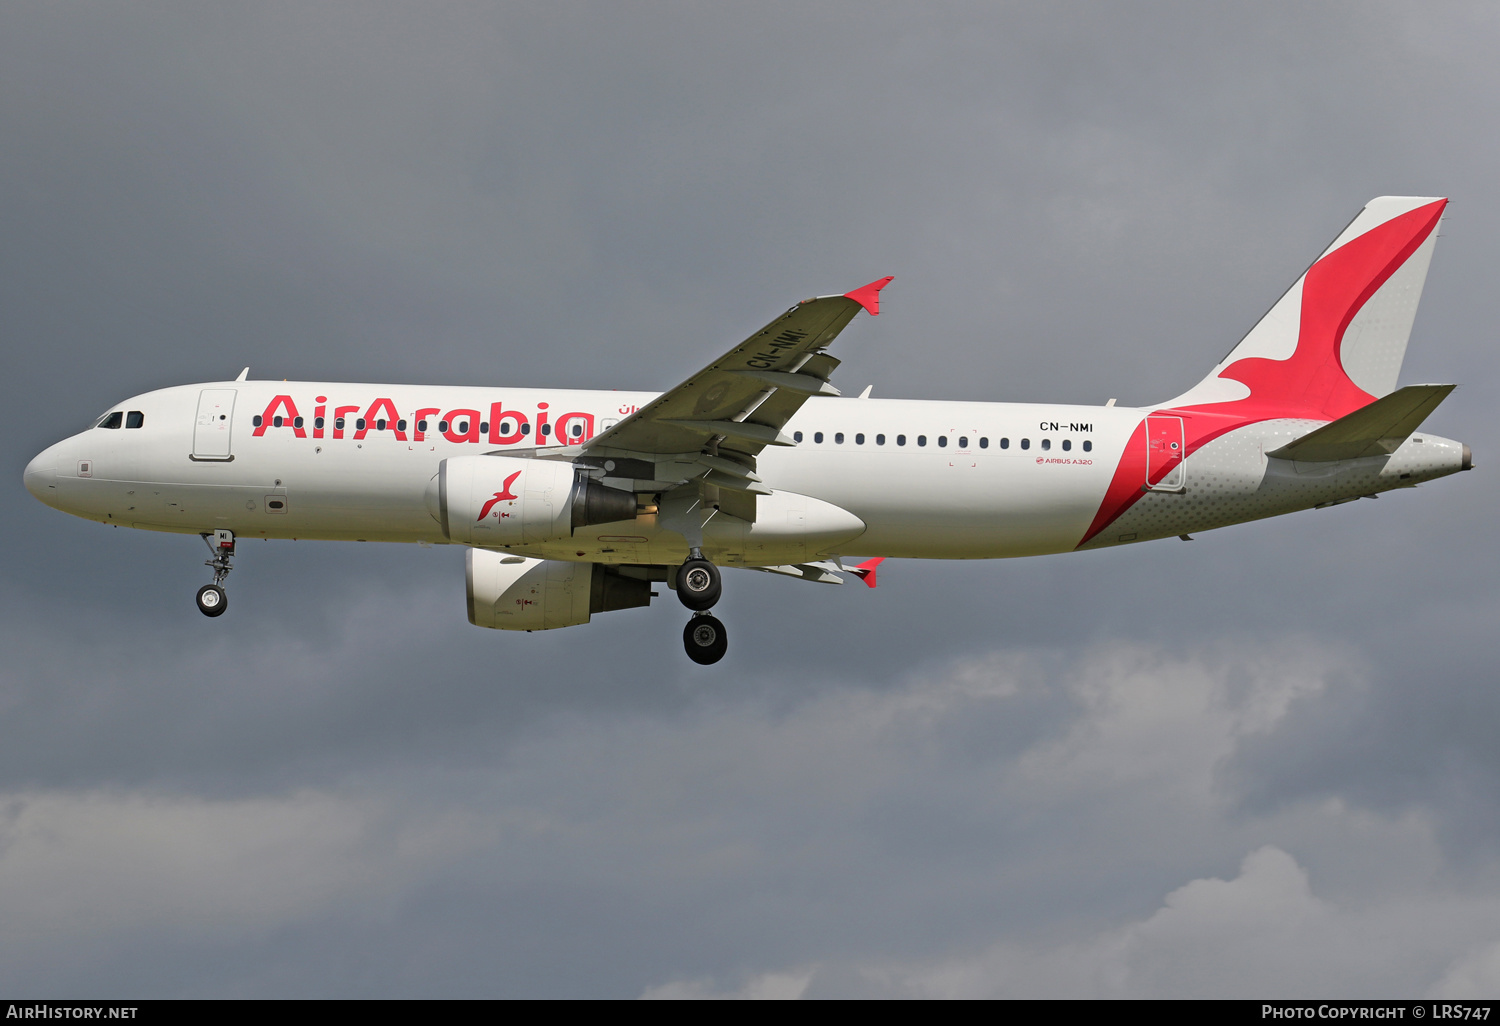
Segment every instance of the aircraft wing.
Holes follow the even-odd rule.
[[[707,367],[584,444],[587,455],[654,456],[707,454],[713,484],[752,492],[761,491],[753,474],[754,458],[767,445],[794,445],[781,430],[810,395],[839,395],[827,379],[839,361],[825,353],[826,348],[861,308],[878,315],[878,293],[893,278],[887,277],[843,295],[819,297],[799,303]]]

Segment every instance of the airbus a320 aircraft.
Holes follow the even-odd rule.
[[[853,291],[800,302],[717,360],[664,394],[309,382],[228,381],[171,387],[130,398],[30,461],[24,485],[47,505],[101,523],[201,535],[210,547],[213,582],[198,590],[197,605],[209,617],[226,611],[224,584],[238,540],[246,537],[437,543],[466,545],[468,617],[477,626],[530,631],[584,624],[596,613],[647,605],[663,581],[693,613],[683,633],[688,656],[698,663],[714,663],[726,653],[726,628],[709,611],[721,596],[721,566],[765,571],[838,584],[850,573],[874,588],[881,558],[1001,558],[1088,549],[1177,536],[1408,487],[1472,467],[1469,446],[1418,431],[1454,385],[1396,385],[1446,199],[1385,196],[1372,200],[1206,379],[1179,397],[1144,407],[918,401],[837,397],[830,344],[861,309],[876,315],[885,278]],[[840,554],[874,556],[846,569]]]

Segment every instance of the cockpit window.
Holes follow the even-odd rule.
[[[123,412],[119,411],[115,411],[106,415],[100,419],[96,426],[101,428],[114,429],[118,429],[122,426],[123,416]]]
[[[127,413],[125,425],[127,429],[135,429],[143,426],[144,419],[143,412],[139,411],[130,411]]]

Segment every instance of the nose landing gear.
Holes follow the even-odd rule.
[[[685,627],[683,636],[686,653],[694,662],[705,665],[718,662],[727,651],[727,634],[721,621],[707,612],[717,603],[722,593],[722,579],[719,569],[695,547],[690,550],[689,559],[677,569],[675,583],[679,600],[695,614]]]
[[[235,547],[235,539],[232,531],[218,529],[211,534],[205,532],[201,536],[210,549],[211,559],[204,563],[214,571],[214,583],[201,587],[197,593],[196,602],[199,609],[205,616],[214,617],[222,615],[227,610],[227,595],[222,585],[232,568],[231,563]]]

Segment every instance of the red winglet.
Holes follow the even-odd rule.
[[[858,576],[869,588],[877,587],[876,573],[878,566],[887,557],[875,557],[860,564],[851,571]]]
[[[879,292],[893,280],[893,276],[888,276],[847,293],[844,296],[856,302],[873,316],[879,315]]]

